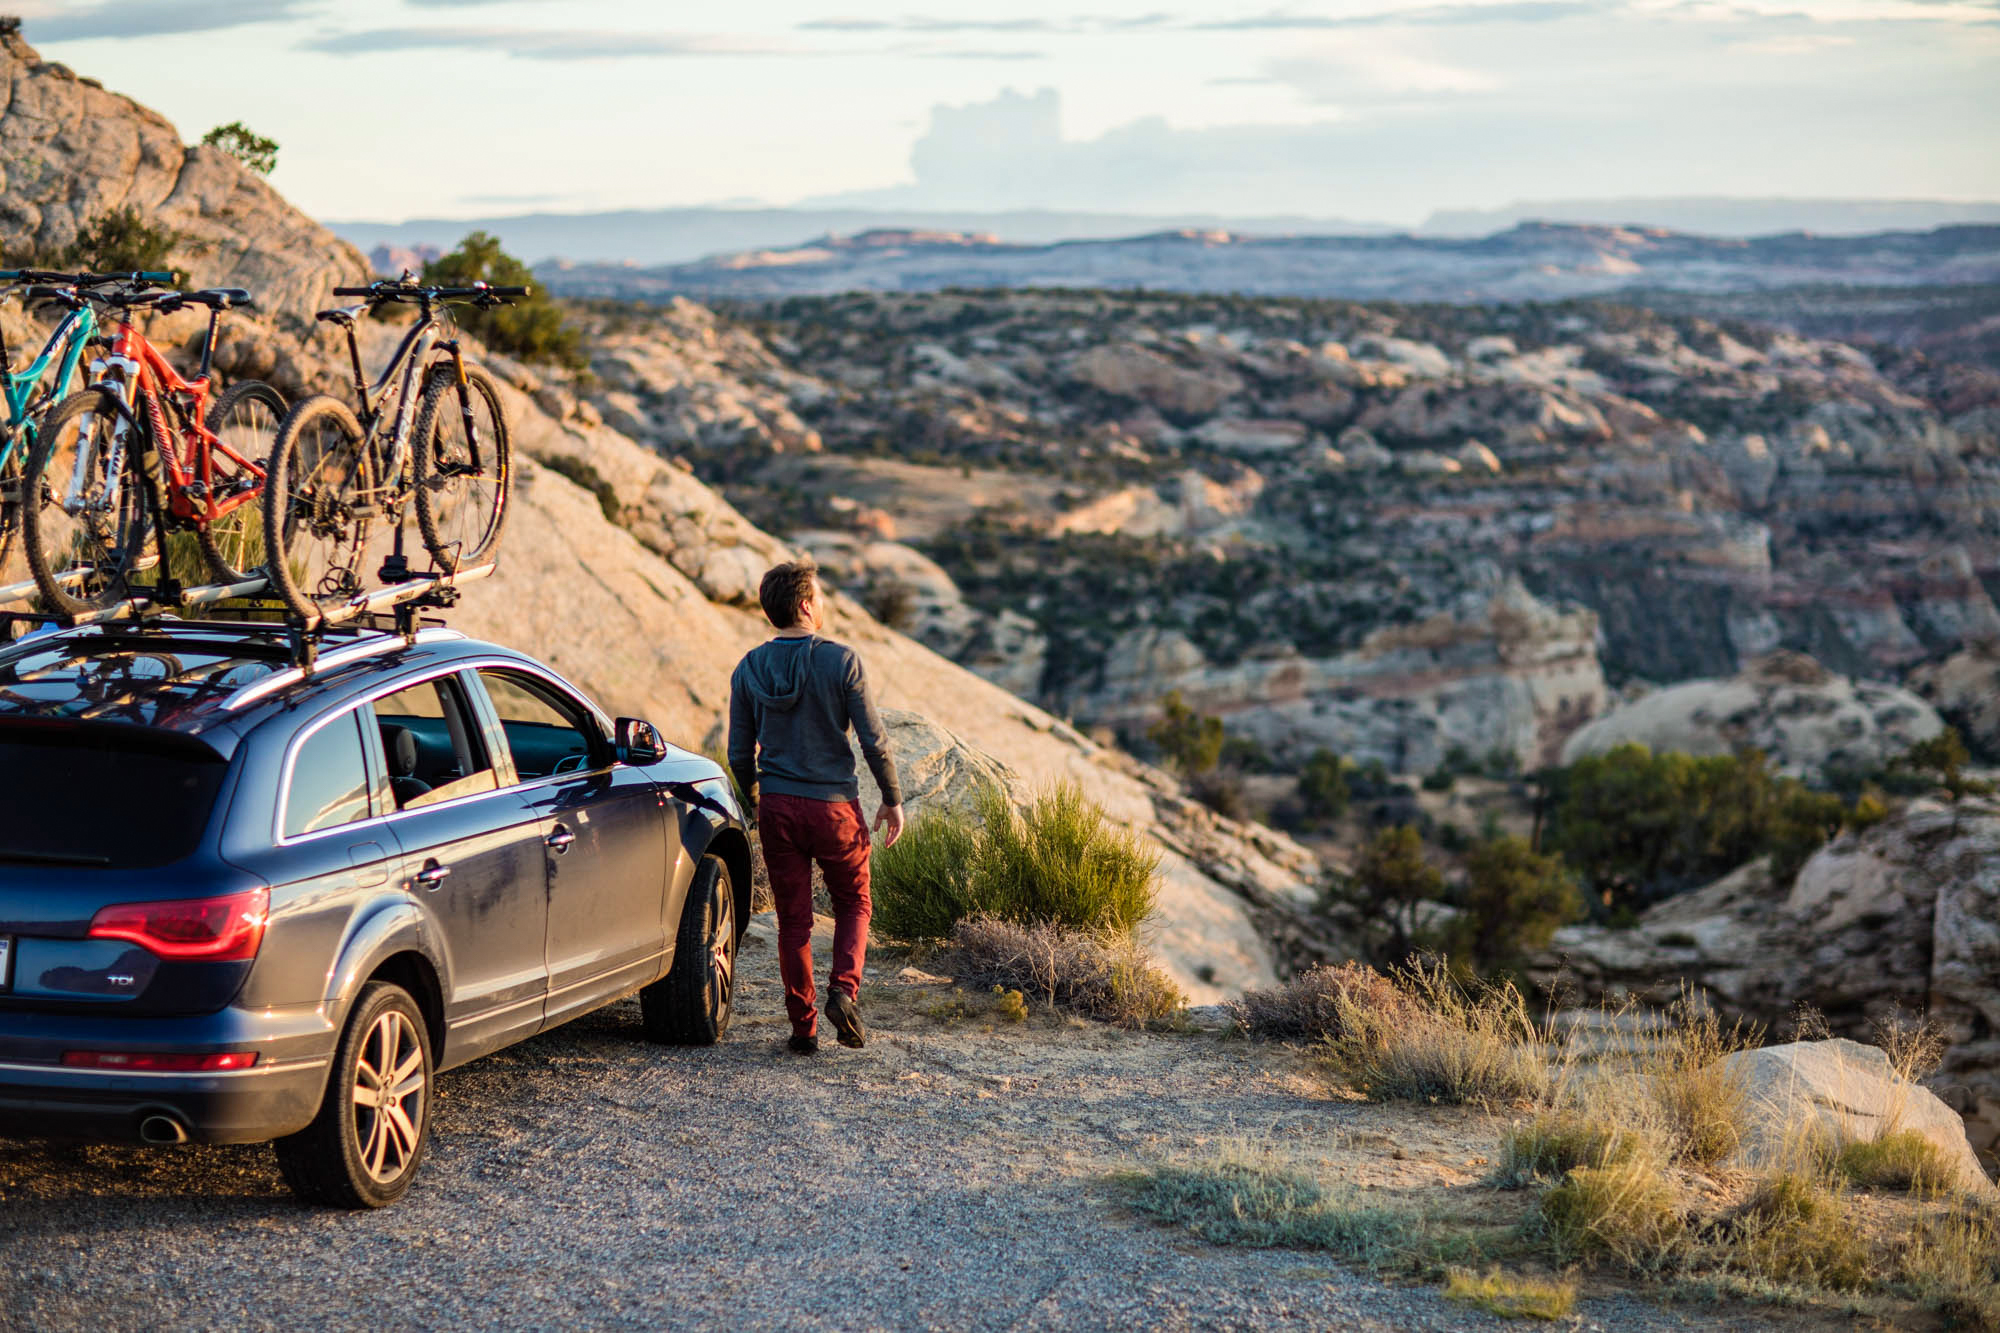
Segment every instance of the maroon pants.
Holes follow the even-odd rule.
[[[811,938],[814,921],[811,868],[816,861],[826,882],[836,921],[829,988],[855,998],[861,980],[870,916],[870,839],[859,802],[835,802],[779,793],[759,795],[758,816],[763,854],[772,886],[778,923],[780,967],[789,1018],[795,1035],[816,1035],[817,1018]]]

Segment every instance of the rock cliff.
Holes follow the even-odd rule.
[[[679,466],[621,433],[601,413],[530,370],[493,355],[520,460],[497,577],[467,592],[452,625],[535,653],[616,711],[649,717],[673,740],[696,749],[718,744],[734,662],[769,631],[755,607],[755,583],[767,565],[792,553]],[[0,47],[0,164],[8,183],[0,230],[7,252],[62,243],[106,207],[135,206],[191,237],[184,258],[196,281],[242,283],[260,296],[260,317],[232,322],[217,368],[268,377],[290,391],[339,385],[341,345],[310,322],[327,289],[365,274],[361,259],[226,156],[185,146],[164,118],[50,63],[12,35]],[[1183,798],[1172,779],[1092,742],[1064,723],[881,624],[852,600],[835,597],[831,633],[859,648],[883,704],[911,715],[897,729],[898,757],[915,772],[930,772],[953,747],[974,746],[1029,787],[1073,779],[1118,822],[1150,836],[1163,847],[1165,882],[1152,940],[1162,959],[1197,1003],[1274,979],[1274,953],[1252,915],[1305,902],[1319,873],[1315,859],[1281,835],[1220,820]],[[689,333],[671,359],[649,343],[621,383],[695,406],[690,421],[730,419],[714,363],[758,354],[755,345],[716,334],[707,313],[685,307]],[[363,358],[378,365],[397,334],[392,326],[367,325]],[[185,314],[153,331],[164,343],[193,327]],[[766,436],[789,428],[776,413],[755,420]],[[772,382],[797,389],[773,366]]]

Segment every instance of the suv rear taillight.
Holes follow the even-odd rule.
[[[90,937],[126,940],[144,947],[165,960],[246,961],[255,958],[265,929],[269,903],[269,890],[262,887],[242,893],[198,899],[125,904],[104,907],[94,915],[88,933]]]
[[[112,1069],[151,1072],[215,1072],[247,1069],[256,1066],[259,1052],[232,1052],[199,1054],[132,1052],[66,1051],[61,1061],[65,1067]]]

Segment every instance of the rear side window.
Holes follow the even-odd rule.
[[[142,868],[170,864],[192,853],[200,841],[225,775],[227,763],[203,746],[135,735],[67,727],[47,730],[0,732],[0,862]]]
[[[456,675],[445,675],[413,685],[375,700],[373,708],[396,807],[407,810],[496,789],[498,777]]]
[[[369,809],[367,774],[357,714],[349,711],[322,726],[298,748],[284,798],[284,836],[290,837],[350,823],[368,817]]]

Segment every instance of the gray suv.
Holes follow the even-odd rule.
[[[164,1143],[273,1141],[284,1177],[304,1200],[355,1208],[390,1204],[410,1187],[428,1140],[433,1075],[638,992],[647,1035],[665,1043],[714,1043],[729,1026],[735,950],[750,908],[749,841],[727,778],[713,761],[665,743],[648,722],[608,715],[546,666],[517,652],[434,628],[410,638],[369,631],[328,631],[308,671],[281,626],[173,621],[38,634],[0,649],[0,1132]]]

